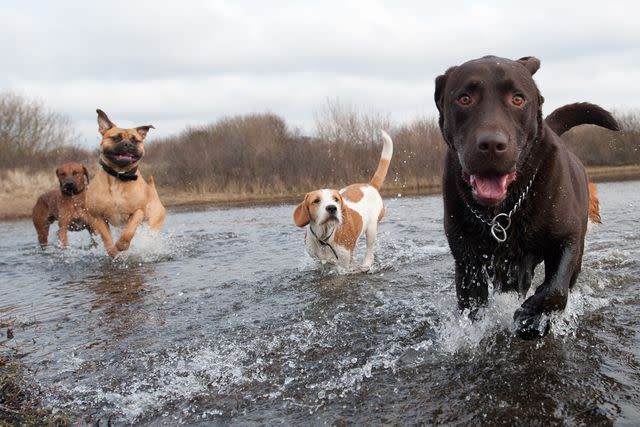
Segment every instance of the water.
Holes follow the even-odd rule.
[[[63,409],[82,423],[106,422],[145,424],[324,424],[439,423],[454,424],[501,423],[636,424],[640,419],[640,280],[640,242],[638,182],[599,185],[604,224],[589,234],[582,272],[565,313],[554,315],[551,334],[538,342],[520,341],[511,332],[511,315],[520,302],[515,295],[494,294],[480,321],[472,323],[457,312],[450,255],[441,225],[442,205],[440,197],[388,199],[372,273],[340,275],[313,262],[303,252],[303,231],[292,224],[293,205],[169,212],[161,237],[142,229],[129,252],[112,262],[101,248],[90,248],[85,233],[72,233],[69,251],[50,248],[43,254],[36,249],[36,236],[29,221],[0,223],[0,322],[13,321],[15,338],[0,345],[0,352],[17,357],[32,370],[34,380],[45,392],[45,404]]]

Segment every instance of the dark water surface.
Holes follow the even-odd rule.
[[[103,421],[143,424],[326,424],[435,423],[458,424],[501,423],[640,424],[640,269],[639,182],[600,184],[604,224],[589,234],[582,273],[565,312],[554,316],[551,335],[534,342],[521,341],[511,334],[511,315],[520,302],[515,295],[494,294],[480,321],[471,323],[456,311],[451,260],[442,228],[442,205],[440,197],[387,199],[386,217],[381,225],[374,269],[370,274],[341,275],[321,268],[303,253],[303,231],[292,224],[293,206],[285,206],[170,212],[160,238],[144,230],[135,237],[131,251],[112,262],[101,248],[89,249],[87,235],[73,232],[67,252],[52,248],[41,254],[36,248],[36,236],[30,221],[0,223],[0,321],[14,321],[15,338],[0,346],[0,353],[16,356],[34,372],[34,379],[47,393],[46,402],[88,423]]]

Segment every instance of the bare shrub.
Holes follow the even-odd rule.
[[[48,165],[60,159],[62,154],[70,154],[77,155],[84,151],[73,147],[78,141],[78,135],[72,127],[68,117],[48,110],[41,102],[11,93],[0,93],[0,169],[28,166],[32,168],[38,167],[43,163]]]
[[[207,126],[187,129],[179,135],[154,141],[149,147],[147,160],[150,166],[148,169],[159,177],[160,181],[170,186],[193,191],[210,192],[231,191],[257,193],[266,192],[273,193],[290,191],[298,186],[301,179],[306,180],[303,170],[306,164],[303,146],[308,140],[289,130],[284,120],[273,114],[267,113],[225,118]]]
[[[326,104],[321,112],[315,114],[316,130],[316,134],[319,139],[331,143],[350,143],[354,144],[361,143],[367,144],[378,140],[380,136],[379,133],[380,129],[388,131],[391,127],[391,122],[388,114],[373,113],[364,113],[359,111],[351,105],[342,104],[337,100],[327,100]]]
[[[640,114],[637,110],[614,114],[622,130],[617,132],[590,125],[579,126],[562,135],[568,146],[581,160],[586,166],[616,166],[640,164]]]

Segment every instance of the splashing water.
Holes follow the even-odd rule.
[[[526,343],[512,334],[512,315],[522,302],[515,294],[493,293],[475,322],[457,310],[451,260],[441,224],[442,205],[439,198],[405,198],[389,200],[379,232],[375,264],[367,274],[340,274],[334,269],[321,267],[304,253],[303,232],[289,223],[293,206],[226,209],[171,213],[159,235],[142,226],[129,249],[112,261],[101,246],[91,248],[85,233],[71,233],[70,247],[65,251],[52,247],[43,252],[35,248],[35,236],[28,221],[0,224],[0,233],[7,238],[0,242],[0,323],[11,318],[16,338],[3,344],[34,371],[33,380],[44,392],[47,404],[79,417],[87,424],[108,421],[149,424],[213,423],[262,424],[277,420],[286,424],[381,423],[409,424],[421,420],[450,424],[523,422],[586,424],[628,423],[640,416],[636,402],[640,400],[640,356],[636,328],[639,309],[640,237],[632,208],[615,197],[622,193],[637,199],[634,183],[601,185],[604,224],[589,234],[582,271],[565,310],[551,315],[551,334],[540,340]],[[362,241],[356,250],[359,261],[364,253]]]

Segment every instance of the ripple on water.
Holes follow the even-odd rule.
[[[17,266],[6,275],[26,285],[2,308],[4,317],[26,312],[12,342],[37,373],[36,378],[49,391],[48,402],[76,414],[92,414],[89,422],[109,418],[124,423],[231,422],[241,424],[261,424],[275,419],[287,424],[350,422],[357,424],[411,423],[422,419],[444,424],[476,423],[480,420],[589,424],[633,419],[634,405],[622,403],[639,397],[637,338],[638,251],[601,229],[590,236],[582,272],[564,312],[553,314],[550,336],[535,342],[523,342],[512,336],[512,315],[522,301],[513,294],[493,294],[475,323],[457,311],[451,259],[440,224],[441,204],[430,199],[391,201],[378,241],[375,265],[367,274],[339,274],[335,269],[323,268],[304,254],[301,230],[290,226],[291,206],[173,214],[159,236],[141,227],[128,252],[111,261],[101,247],[90,248],[82,242],[64,252],[51,248],[41,254],[32,245],[19,241],[0,266]],[[358,246],[360,260],[365,247]]]

